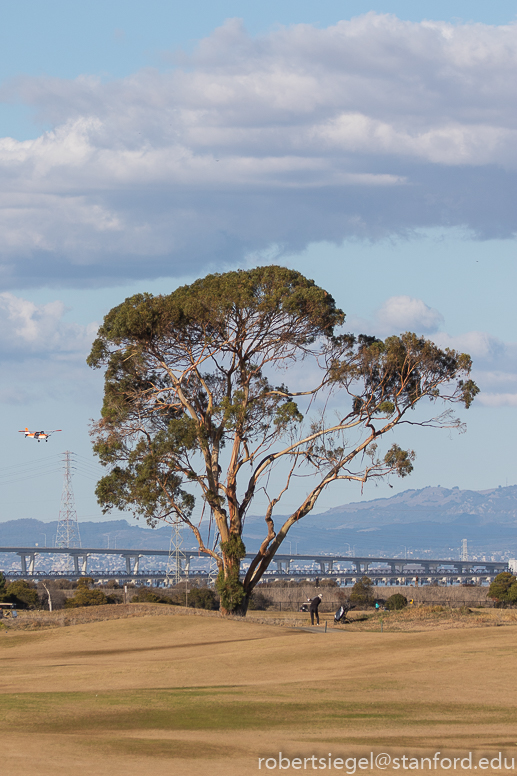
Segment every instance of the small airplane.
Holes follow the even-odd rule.
[[[18,433],[24,433],[25,438],[31,438],[36,439],[39,443],[42,439],[47,442],[50,435],[63,430],[59,429],[47,432],[44,431],[30,432],[28,428],[24,429]]]

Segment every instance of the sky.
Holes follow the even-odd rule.
[[[517,26],[514,2],[351,2],[295,0],[248,2],[137,0],[0,3],[0,418],[3,430],[0,521],[23,517],[57,520],[62,486],[62,452],[74,451],[77,462],[73,481],[79,519],[103,519],[93,493],[98,467],[90,450],[89,421],[100,416],[103,377],[84,364],[98,326],[109,309],[135,292],[166,293],[207,273],[274,262],[297,269],[330,291],[347,314],[348,329],[383,336],[411,329],[471,355],[481,394],[464,417],[469,427],[464,435],[420,429],[407,440],[418,454],[412,477],[363,489],[341,483],[319,500],[318,511],[344,503],[432,485],[480,490],[516,482],[514,430],[517,410],[517,331],[515,309],[517,120],[516,97]],[[26,428],[60,430],[46,444],[27,440],[17,431]]]

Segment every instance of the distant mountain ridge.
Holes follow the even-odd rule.
[[[364,523],[364,512],[368,512],[370,517],[376,524],[413,522],[417,519],[424,519],[436,522],[449,522],[451,517],[469,515],[482,517],[484,522],[502,522],[510,524],[517,524],[517,485],[480,491],[462,490],[458,488],[448,489],[440,487],[428,487],[417,490],[408,490],[388,498],[377,499],[364,502],[355,502],[333,508],[322,514],[326,517],[343,516],[349,517],[353,514],[356,518],[346,524],[355,528],[358,521]]]
[[[288,541],[301,552],[312,546],[314,552],[344,552],[356,546],[356,554],[396,553],[401,547],[426,548],[447,558],[450,550],[456,551],[464,538],[479,552],[495,552],[507,550],[517,554],[517,485],[479,491],[452,489],[430,486],[422,489],[405,491],[391,497],[351,503],[335,507],[323,513],[308,515],[289,531]],[[264,536],[263,518],[249,516],[246,527],[247,545],[256,547]],[[275,521],[277,527],[283,516],[278,515]]]
[[[170,525],[153,529],[130,524],[124,519],[101,522],[79,522],[79,527],[82,546],[99,549],[107,547],[125,549],[169,549],[171,533]],[[23,519],[12,520],[0,523],[0,546],[24,546],[31,547],[37,544],[42,547],[54,545],[58,522],[54,521],[46,523],[35,519],[27,518]]]
[[[346,553],[355,547],[356,554],[397,554],[401,548],[425,549],[446,558],[460,546],[462,539],[467,538],[470,547],[479,552],[498,552],[506,550],[517,556],[517,485],[478,491],[429,487],[417,490],[408,490],[391,497],[344,504],[319,514],[310,514],[292,528],[283,546],[284,551],[301,553],[312,552]],[[79,522],[83,547],[108,548],[133,549],[169,549],[171,526],[152,528],[135,525],[122,519],[103,522]],[[52,546],[56,535],[57,520],[49,523],[27,518],[0,523],[0,546],[32,546],[36,544]],[[251,515],[246,518],[244,536],[245,545],[249,551],[256,551],[265,536],[264,516]],[[184,530],[184,548],[193,547],[196,541]],[[274,523],[278,527],[283,515],[277,515]]]

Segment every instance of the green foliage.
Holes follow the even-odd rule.
[[[491,584],[489,588],[488,596],[499,602],[509,604],[517,603],[517,580],[515,576],[509,572],[501,572]]]
[[[229,612],[236,611],[244,601],[246,597],[246,591],[239,577],[240,561],[245,557],[246,551],[244,544],[241,537],[233,534],[227,542],[221,542],[221,549],[227,559],[226,567],[221,569],[216,580],[216,589],[219,594],[222,607]]]
[[[7,581],[3,573],[3,572],[0,571],[0,601],[4,601],[3,597],[7,585]]]
[[[65,608],[76,608],[89,606],[106,605],[108,600],[104,592],[100,590],[90,589],[90,585],[92,585],[94,581],[91,577],[82,577],[78,582],[76,592],[74,596],[67,599],[64,604]]]
[[[248,608],[251,610],[263,611],[268,609],[269,607],[273,605],[273,601],[270,597],[259,591],[255,590],[252,594],[250,598]]]
[[[356,606],[365,607],[372,606],[374,602],[374,596],[372,580],[368,576],[363,576],[360,580],[355,583],[350,594],[350,603]]]
[[[140,587],[132,599],[132,603],[152,603],[191,607],[209,610],[217,610],[219,607],[219,602],[216,594],[212,589],[205,587],[193,587],[187,592],[182,584],[171,591],[162,594],[158,589],[153,589],[146,587]]]
[[[137,592],[132,598],[133,603],[153,603],[168,604],[170,605],[178,603],[171,598],[160,594],[154,589],[146,587],[140,587]]]
[[[402,478],[411,473],[413,469],[413,462],[415,459],[415,454],[412,450],[407,451],[403,450],[395,443],[387,452],[384,458],[384,463],[394,472]]]
[[[203,587],[199,588],[195,587],[188,591],[187,599],[189,607],[215,611],[219,609],[219,601],[215,592],[215,591],[207,587]]]
[[[297,404],[293,400],[288,400],[278,406],[273,417],[273,422],[278,429],[286,430],[293,421],[300,423],[303,421],[303,416],[299,411]]]
[[[246,554],[246,550],[242,537],[233,533],[226,542],[220,542],[221,549],[227,558],[236,561],[242,560]]]
[[[5,588],[2,601],[16,604],[17,608],[24,609],[33,609],[39,607],[39,597],[36,587],[33,583],[22,580],[18,580],[8,584]]]
[[[408,602],[406,597],[399,593],[396,593],[391,596],[385,601],[385,605],[388,610],[400,610],[406,607]]]
[[[461,380],[461,375],[470,373],[471,361],[468,355],[458,353],[450,349],[441,350],[432,342],[409,332],[399,336],[392,336],[383,341],[364,335],[350,339],[350,347],[344,359],[335,361],[331,376],[337,383],[348,384],[359,379],[364,382],[366,393],[361,397],[355,396],[354,410],[357,414],[394,413],[412,406],[424,396],[439,398],[439,385],[457,380],[454,399],[463,403],[467,409],[479,391],[473,380]]]

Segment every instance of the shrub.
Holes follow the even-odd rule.
[[[348,604],[350,600],[350,596],[348,592],[343,589],[339,589],[336,593],[336,597],[339,603],[342,604]]]
[[[356,606],[361,606],[365,607],[372,606],[374,602],[373,587],[371,579],[367,576],[363,576],[362,579],[355,583],[350,594],[350,602]]]
[[[207,587],[200,588],[193,588],[188,593],[188,607],[199,608],[207,610],[219,610],[219,600],[214,590]]]
[[[152,589],[147,587],[141,587],[131,599],[133,603],[154,603],[167,604],[171,605],[177,603],[171,598],[166,596],[160,595]]]
[[[512,604],[517,603],[517,578],[509,572],[503,572],[496,576],[496,577],[489,587],[488,596],[500,604]]]
[[[3,572],[0,571],[0,601],[4,601],[3,596],[5,593],[5,589],[7,585],[7,582]]]
[[[72,597],[67,599],[65,603],[65,608],[76,608],[88,606],[106,605],[108,602],[105,594],[99,590],[91,590],[83,588],[76,592],[76,594]]]
[[[251,596],[249,601],[248,608],[250,610],[264,611],[270,607],[274,603],[270,597],[259,591],[254,591]]]
[[[391,596],[385,601],[385,605],[388,610],[400,610],[407,606],[407,598],[400,593],[396,593]]]
[[[75,595],[72,597],[67,599],[65,603],[65,608],[77,608],[87,606],[106,605],[108,602],[105,594],[100,590],[90,589],[89,585],[94,583],[92,577],[83,577],[78,581]]]
[[[3,596],[3,600],[14,604],[21,609],[33,609],[39,607],[39,596],[35,584],[22,580],[18,580],[7,585]]]

